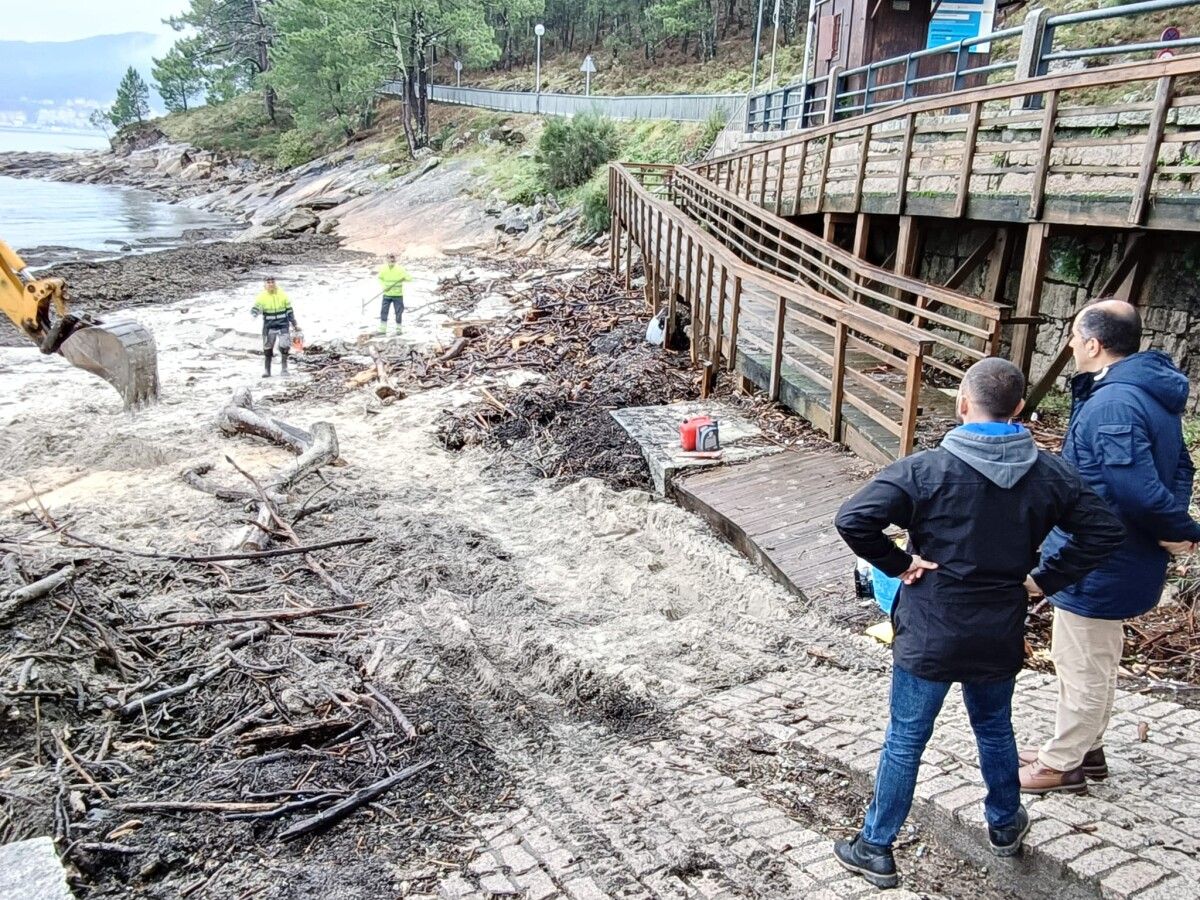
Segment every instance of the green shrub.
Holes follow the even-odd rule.
[[[611,213],[608,203],[608,181],[607,174],[602,172],[585,187],[582,194],[582,214],[584,223],[588,231],[594,234],[600,234],[608,231],[611,223]]]
[[[290,169],[308,162],[316,157],[316,151],[309,137],[298,129],[294,129],[279,136],[274,165],[281,169]]]
[[[578,187],[588,181],[597,168],[614,158],[618,152],[618,139],[616,129],[611,121],[598,115],[586,114],[569,119],[548,119],[540,139],[537,160],[543,169],[546,185],[556,190]]]
[[[703,124],[697,138],[695,150],[692,155],[697,160],[702,159],[706,156],[727,124],[727,115],[716,109],[706,120]]]

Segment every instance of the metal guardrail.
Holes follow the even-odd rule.
[[[541,93],[497,90],[439,85],[429,85],[429,99],[434,102],[461,105],[508,112],[538,115],[572,116],[593,111],[614,119],[651,119],[685,121],[705,121],[716,112],[729,118],[744,100],[744,94],[706,94],[702,95],[674,94],[620,96],[582,95],[545,92]],[[402,82],[389,82],[379,90],[388,95],[403,95]]]
[[[785,86],[750,97],[747,104],[746,132],[782,131],[827,123],[909,100],[917,96],[931,96],[977,86],[1039,76],[1071,62],[1108,56],[1125,59],[1156,54],[1164,50],[1180,51],[1200,46],[1200,37],[1185,37],[1175,41],[1148,40],[1132,44],[1070,47],[1072,25],[1135,17],[1174,9],[1200,6],[1200,0],[1150,0],[1118,6],[1053,16],[1033,10],[1024,26],[1004,29],[986,35],[883,60],[849,70],[834,70],[828,76]],[[989,54],[972,54],[972,49],[988,43]],[[1006,58],[992,63],[999,49]]]

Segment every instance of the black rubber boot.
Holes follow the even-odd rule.
[[[272,373],[272,366],[273,354],[269,352],[264,354],[265,364],[264,372],[261,378],[270,378]]]
[[[837,841],[834,846],[834,854],[841,865],[848,870],[861,876],[873,886],[884,889],[897,887],[899,879],[891,849],[866,843],[859,834],[852,841]]]
[[[281,376],[286,377],[289,375],[289,370],[288,366],[289,358],[289,354],[285,352],[281,352]]]
[[[1019,807],[1014,824],[1001,828],[988,828],[989,841],[994,854],[1000,857],[1012,857],[1019,853],[1023,840],[1032,825],[1026,809],[1023,805]]]

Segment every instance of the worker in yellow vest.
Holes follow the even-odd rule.
[[[405,269],[397,264],[395,254],[387,254],[387,264],[380,270],[379,277],[382,288],[382,301],[378,331],[382,335],[387,331],[389,308],[393,310],[397,334],[400,331],[404,306],[404,283],[413,280]]]
[[[263,346],[265,365],[263,378],[271,378],[274,350],[278,348],[281,359],[281,375],[288,376],[288,356],[291,346],[291,328],[298,328],[290,300],[285,292],[279,289],[274,277],[267,277],[264,283],[264,290],[259,294],[251,311],[253,317],[263,317]]]

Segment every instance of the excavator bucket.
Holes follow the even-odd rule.
[[[60,353],[70,364],[99,376],[115,387],[122,396],[127,410],[157,402],[159,391],[156,345],[152,334],[138,323],[128,320],[110,320],[100,324],[91,324],[79,327],[61,344]]]

